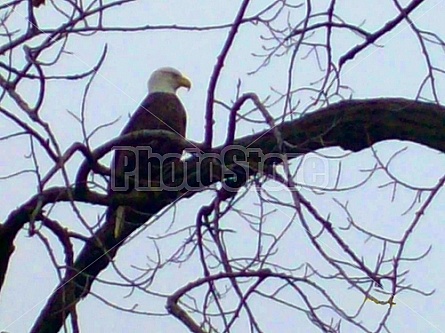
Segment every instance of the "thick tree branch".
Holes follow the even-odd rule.
[[[284,123],[278,126],[284,141],[293,146],[287,148],[287,152],[299,153],[304,154],[321,148],[338,146],[346,150],[359,151],[368,148],[375,143],[387,140],[405,140],[421,144],[445,153],[445,107],[435,104],[395,98],[383,98],[381,99],[355,100],[344,101],[332,105],[294,121]],[[236,144],[247,147],[260,148],[266,153],[274,151],[275,140],[272,130],[236,140]]]
[[[369,147],[375,143],[391,139],[412,141],[440,151],[445,152],[445,107],[434,104],[401,99],[375,99],[373,100],[349,100],[332,105],[294,121],[284,123],[278,126],[286,151],[290,158],[326,147],[339,146],[346,150],[359,151]],[[223,179],[210,177],[210,173],[216,174],[223,166],[208,158],[200,164],[193,158],[187,162],[185,167],[177,172],[178,179],[187,178],[188,188],[183,188],[173,196],[171,192],[141,192],[130,195],[131,200],[122,195],[117,198],[109,198],[93,193],[85,194],[85,187],[80,184],[81,190],[74,193],[74,200],[106,205],[140,200],[144,203],[148,216],[138,223],[126,225],[119,239],[115,239],[113,226],[106,223],[87,242],[75,260],[74,267],[68,271],[64,279],[51,296],[31,332],[58,332],[73,306],[89,293],[92,282],[114,257],[123,240],[142,225],[145,221],[168,205],[174,203],[180,195],[190,197],[209,185]],[[46,203],[68,200],[65,189],[49,189],[32,199],[12,213],[0,228],[0,282],[3,282],[9,259],[13,250],[13,241],[17,233],[24,224],[29,221],[30,215],[38,205],[43,208]],[[263,155],[280,152],[273,131],[270,130],[235,140],[236,149],[220,147],[212,152],[223,153],[224,168],[234,170],[238,176],[237,163],[245,158],[249,168],[249,174],[240,180],[243,181],[260,169],[258,157],[246,155],[247,148],[261,150]],[[110,149],[110,142],[91,153],[97,158],[106,148]],[[91,168],[78,172],[86,177]],[[275,163],[277,160],[269,159],[266,163]],[[116,145],[123,138],[112,141]]]

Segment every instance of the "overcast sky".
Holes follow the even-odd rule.
[[[155,31],[132,33],[106,33],[88,37],[73,37],[68,44],[69,52],[53,70],[59,73],[71,73],[91,68],[107,43],[109,55],[92,85],[86,103],[86,124],[89,131],[102,124],[119,119],[114,125],[98,132],[91,140],[93,148],[117,136],[134,110],[147,93],[147,81],[151,72],[162,66],[171,66],[179,69],[193,81],[191,91],[180,91],[179,95],[188,112],[187,138],[199,142],[203,140],[205,103],[209,77],[227,34],[227,30],[197,32]],[[437,290],[430,298],[409,292],[398,295],[390,323],[393,332],[443,332],[443,317],[445,300],[443,257],[445,252],[443,203],[445,196],[443,189],[426,213],[408,244],[407,255],[419,256],[432,246],[431,254],[417,263],[408,262],[404,268],[410,270],[407,281],[423,291]],[[378,41],[379,47],[371,47],[345,66],[342,76],[343,83],[352,87],[352,98],[398,97],[414,98],[426,73],[426,67],[418,41],[410,29],[404,23],[391,34]],[[44,247],[37,238],[30,238],[24,230],[15,242],[16,247],[0,299],[0,329],[12,333],[28,332],[57,282],[57,276]],[[365,227],[388,236],[396,236],[413,218],[420,204],[404,215],[416,193],[399,187],[392,203],[392,187],[379,187],[388,181],[383,174],[375,177],[365,186],[355,190],[321,196],[303,191],[326,216],[331,213],[339,227],[346,225],[346,216],[333,201],[333,196],[348,206],[355,219]],[[268,67],[254,75],[247,74],[260,66],[262,59],[251,55],[263,52],[261,36],[266,31],[259,26],[244,25],[223,70],[215,98],[228,103],[235,98],[237,83],[240,79],[242,92],[254,91],[263,99],[285,89],[289,56],[274,58]],[[104,20],[130,26],[146,24],[215,25],[232,22],[240,1],[184,1],[139,1],[134,5],[113,9]],[[188,332],[173,316],[149,316],[129,314],[112,308],[90,295],[78,305],[81,332]],[[129,266],[145,267],[154,248],[147,236],[164,234],[175,213],[176,218],[171,230],[179,230],[194,225],[197,209],[211,201],[211,194],[204,193],[178,203],[176,212],[172,208],[158,221],[139,234],[119,252],[115,264],[130,276],[135,276],[138,272]],[[391,171],[406,183],[426,187],[434,186],[444,173],[445,157],[436,151],[410,143],[392,141],[374,145],[380,158],[385,162],[398,150],[408,147],[391,165]],[[82,130],[67,110],[79,115],[84,82],[56,82],[48,83],[42,116],[52,126],[65,150],[72,142],[82,140]],[[363,171],[376,163],[371,151],[367,150],[342,158],[325,160],[318,157],[307,162],[306,181],[319,181],[332,187],[341,159],[343,172],[340,185],[350,186],[365,178]],[[359,24],[373,32],[398,13],[390,0],[371,1],[339,1],[337,7],[343,19],[350,23]],[[265,332],[318,332],[303,315],[275,306],[258,303],[256,307]],[[95,283],[93,292],[122,306],[157,313],[165,313],[165,300],[141,292],[126,298],[127,290]],[[24,175],[10,180],[2,180],[0,194],[3,199],[0,208],[1,219],[36,192],[32,175]],[[301,229],[295,226],[295,233],[283,240],[277,262],[295,261],[295,268],[307,260],[323,267],[321,259],[307,241]],[[173,292],[203,273],[194,257],[189,263],[164,269],[154,289],[159,292]],[[411,17],[423,29],[445,36],[445,1],[431,0],[422,5]],[[1,143],[0,177],[32,163],[23,156],[29,154],[29,143],[25,138]],[[225,227],[235,231],[228,241],[234,256],[250,255],[249,230],[234,215],[225,220]],[[309,86],[316,78],[316,62],[300,57],[295,70],[294,87]],[[74,230],[84,231],[66,205],[58,205],[52,214]],[[222,144],[225,138],[227,113],[222,107],[216,107],[215,145]],[[292,211],[279,208],[267,226],[271,232],[277,232],[292,215]],[[337,57],[360,40],[347,34],[337,34],[334,53]],[[183,243],[188,233],[181,233],[163,242],[162,254],[167,256]],[[39,22],[53,24],[54,14],[48,5],[37,9]],[[361,237],[349,240],[365,255],[376,250],[371,242],[365,243]],[[258,213],[253,195],[246,197],[239,206],[247,212]],[[98,207],[81,207],[85,216],[93,221],[104,211]],[[267,127],[244,125],[237,129],[238,137]],[[437,67],[445,63],[444,54],[438,49],[433,51]],[[269,1],[253,1],[248,13],[255,13]],[[117,274],[110,268],[99,277],[106,280],[118,280]],[[13,130],[5,119],[0,118],[0,130],[3,135]],[[370,317],[379,315],[381,306],[375,304],[366,310]],[[441,101],[445,102],[444,79],[439,77],[438,84]],[[345,152],[338,149],[323,150],[328,156],[342,156]],[[344,301],[345,308],[359,304],[362,298]],[[314,169],[323,172],[322,179],[310,180]],[[69,170],[74,174],[80,158],[70,164]],[[17,8],[17,21],[24,15],[24,8]],[[326,5],[320,0],[314,7],[314,12]],[[235,326],[237,332],[247,332],[247,326]],[[344,289],[331,291],[341,299]],[[269,110],[278,116],[282,109],[277,107]],[[356,328],[345,326],[344,332],[356,332]]]

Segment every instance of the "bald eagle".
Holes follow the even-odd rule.
[[[136,111],[131,117],[121,134],[122,135],[141,130],[169,130],[185,138],[186,126],[186,111],[175,92],[181,87],[191,89],[191,82],[175,68],[165,67],[153,72],[148,82],[148,94]],[[112,179],[109,188],[109,193],[120,191],[127,193],[142,187],[146,189],[151,184],[150,175],[152,179],[160,174],[165,163],[153,158],[153,153],[162,155],[169,154],[168,163],[175,163],[179,158],[182,152],[182,148],[167,140],[145,140],[134,147],[119,147],[115,152],[112,168]],[[114,219],[114,234],[116,238],[120,236],[124,222],[143,223],[148,219],[141,208],[118,206],[120,207],[110,207],[107,212],[107,220]]]

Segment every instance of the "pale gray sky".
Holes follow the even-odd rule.
[[[91,68],[99,56],[104,45],[108,44],[108,56],[89,93],[86,106],[87,129],[91,131],[98,126],[121,117],[115,125],[97,133],[91,141],[94,148],[117,135],[146,93],[148,77],[153,70],[163,66],[177,67],[191,79],[194,85],[189,92],[181,91],[180,96],[188,112],[187,139],[203,141],[205,103],[209,77],[227,34],[227,29],[206,32],[152,31],[133,33],[104,33],[92,37],[72,38],[68,44],[68,50],[75,53],[66,56],[54,69],[59,73],[70,73]],[[443,321],[445,291],[443,284],[444,269],[442,255],[445,251],[443,224],[445,217],[443,206],[445,195],[443,190],[428,210],[408,244],[407,254],[418,257],[432,244],[431,254],[419,262],[405,262],[403,269],[410,269],[407,281],[423,291],[437,290],[433,296],[426,297],[413,293],[401,293],[389,322],[392,332],[444,332]],[[392,97],[415,98],[420,84],[427,71],[416,36],[403,23],[395,32],[378,41],[379,47],[370,48],[346,65],[342,75],[343,83],[353,88],[353,98]],[[22,231],[15,244],[16,248],[0,299],[0,329],[13,333],[28,332],[57,282],[55,271],[41,242]],[[348,206],[355,219],[363,226],[388,236],[396,236],[413,218],[419,204],[406,215],[402,215],[414,198],[413,192],[398,187],[395,201],[391,203],[392,187],[378,188],[389,180],[382,174],[376,175],[364,188],[320,196],[302,190],[325,215],[331,213],[335,226],[346,226],[346,216],[333,201],[333,196]],[[272,89],[285,90],[288,56],[274,58],[269,66],[255,75],[246,74],[259,66],[261,59],[251,55],[262,51],[260,35],[266,32],[261,26],[247,25],[242,27],[222,73],[216,98],[228,103],[235,98],[237,81],[242,80],[242,92],[254,91],[262,98],[274,94]],[[170,24],[203,26],[229,23],[235,15],[239,1],[140,1],[109,13],[104,20],[124,25],[157,24]],[[148,316],[129,314],[107,306],[90,295],[78,306],[81,332],[188,332],[173,316]],[[391,171],[406,183],[427,187],[433,186],[444,173],[445,157],[427,148],[405,142],[390,141],[374,146],[383,162],[402,147],[409,148],[391,164]],[[84,82],[57,82],[49,83],[42,116],[53,128],[64,148],[83,138],[80,128],[66,110],[79,114]],[[131,266],[145,267],[155,248],[147,236],[164,234],[174,214],[172,209],[118,252],[116,265],[130,276],[138,274]],[[397,14],[391,1],[347,1],[338,2],[341,18],[372,31]],[[265,332],[318,332],[302,314],[258,299],[254,306]],[[280,246],[276,261],[297,267],[307,260],[321,268],[326,266],[306,239],[301,226],[297,222]],[[92,291],[110,301],[129,308],[136,304],[138,310],[165,314],[165,299],[139,292],[125,299],[128,290],[96,283]],[[158,292],[172,292],[203,275],[196,256],[186,264],[164,268],[152,289]],[[28,174],[9,180],[2,180],[0,215],[2,219],[35,192],[33,177]],[[445,35],[445,0],[426,1],[411,17],[420,27]],[[3,152],[0,164],[0,177],[31,163],[23,157],[30,152],[26,138],[0,143]],[[372,168],[376,160],[368,149],[342,159],[342,186],[353,185],[366,176],[361,170]],[[233,257],[252,254],[251,230],[234,215],[226,220],[224,227],[235,231],[228,239]],[[204,193],[178,203],[172,231],[194,225],[197,209],[211,201],[211,195]],[[316,63],[300,57],[295,68],[295,87],[307,86],[319,78]],[[66,205],[59,205],[52,214],[78,232],[84,231]],[[331,292],[346,309],[359,304],[363,298],[339,287]],[[215,144],[221,144],[225,137],[227,113],[222,107],[216,107]],[[269,232],[278,232],[293,214],[291,210],[279,209],[267,223]],[[336,57],[360,40],[348,34],[338,34],[334,40]],[[360,255],[368,256],[371,263],[375,250],[373,241],[365,243],[363,237],[349,239]],[[183,243],[188,234],[183,232],[162,242],[162,255],[166,257]],[[329,159],[322,163],[329,185],[333,184],[340,160]],[[364,321],[369,323],[382,312],[382,306],[371,303],[365,311]],[[258,213],[254,195],[249,194],[239,206],[247,212]],[[50,22],[54,16],[48,5],[36,10],[40,22]],[[82,209],[86,217],[94,221],[103,209],[83,205]],[[237,130],[238,137],[264,127],[245,125]],[[438,66],[445,63],[444,54],[439,49],[431,51]],[[105,280],[117,280],[119,276],[110,268],[99,277]],[[270,1],[262,0],[253,3],[248,13],[255,12]],[[5,119],[0,118],[1,133],[12,131]],[[248,327],[242,322],[234,327],[234,332],[248,332]],[[81,161],[78,157],[69,166],[72,176]],[[335,148],[322,153],[335,156],[345,153]],[[326,5],[326,1],[316,1],[313,12]],[[342,331],[354,333],[356,328],[345,325]],[[269,111],[278,116],[282,110],[279,106]],[[444,77],[439,77],[438,86],[444,88]],[[290,200],[282,188],[282,200]],[[19,8],[17,14],[19,19],[24,12]],[[60,248],[54,248],[60,259]],[[442,88],[440,98],[445,101]]]

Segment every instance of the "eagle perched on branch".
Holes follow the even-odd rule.
[[[131,117],[121,134],[122,135],[142,130],[165,130],[173,132],[185,138],[186,126],[186,111],[175,92],[181,87],[191,88],[191,81],[174,68],[164,67],[153,72],[148,82],[148,94],[136,111]],[[112,177],[108,192],[117,192],[128,193],[142,187],[150,187],[151,179],[156,178],[162,170],[163,163],[153,158],[154,154],[174,154],[167,160],[170,164],[178,161],[183,149],[169,140],[146,140],[131,147],[116,147],[112,169]],[[107,222],[114,218],[114,233],[117,239],[120,235],[125,222],[144,223],[149,217],[144,217],[143,210],[132,207],[120,206],[118,207],[110,207],[107,212]]]

